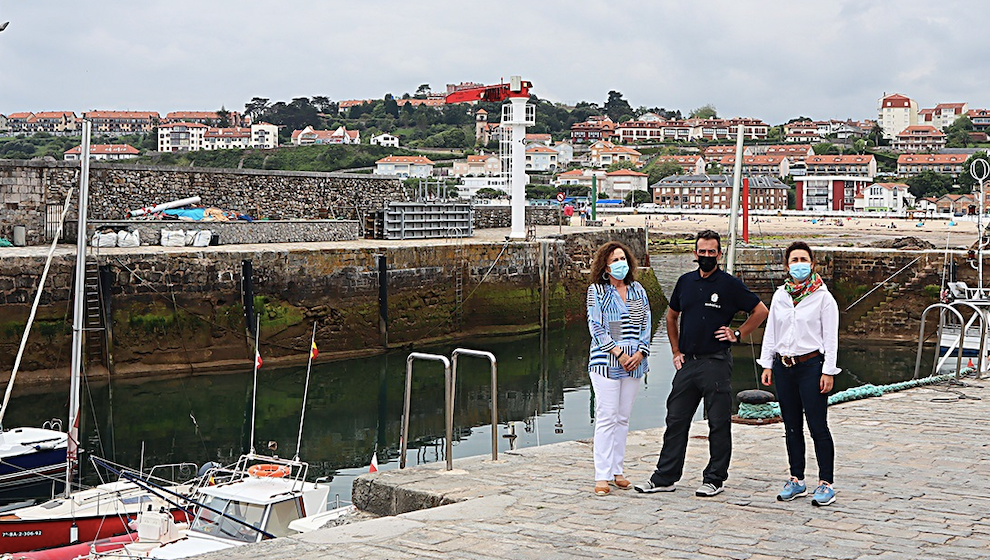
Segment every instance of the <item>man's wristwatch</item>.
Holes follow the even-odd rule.
[[[741,331],[737,329],[736,331],[735,329],[733,333],[737,343],[741,341]]]

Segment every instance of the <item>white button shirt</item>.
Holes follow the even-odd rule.
[[[836,301],[824,284],[819,289],[805,297],[796,307],[791,297],[782,286],[776,290],[772,299],[762,343],[761,356],[757,362],[766,369],[772,368],[774,355],[779,354],[783,356],[801,356],[818,350],[824,354],[823,374],[834,375],[841,371],[836,365],[838,338],[839,313]]]

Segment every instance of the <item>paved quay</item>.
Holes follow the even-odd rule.
[[[684,477],[674,493],[646,494],[615,490],[606,498],[593,495],[591,442],[569,442],[499,454],[497,463],[483,456],[455,461],[453,472],[443,472],[440,463],[358,477],[354,494],[367,493],[374,508],[414,507],[420,503],[457,502],[449,505],[367,520],[209,555],[203,558],[323,559],[327,557],[401,559],[421,558],[506,559],[622,558],[734,559],[821,558],[852,559],[973,559],[990,557],[990,421],[990,380],[968,381],[964,387],[924,387],[830,407],[830,420],[837,451],[836,504],[820,508],[811,507],[810,496],[786,504],[774,500],[787,474],[782,425],[753,426],[733,425],[734,455],[725,492],[713,498],[694,497],[708,453],[703,423],[694,425]],[[661,428],[630,433],[625,474],[633,481],[643,480],[653,469],[663,432]],[[815,476],[813,457],[809,457],[809,480]]]

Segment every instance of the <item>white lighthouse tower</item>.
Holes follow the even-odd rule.
[[[509,103],[502,106],[501,126],[510,129],[509,141],[505,140],[504,130],[501,145],[503,168],[507,158],[509,160],[508,175],[511,203],[511,222],[510,239],[526,239],[526,206],[525,189],[528,179],[525,169],[525,142],[526,128],[535,124],[535,106],[528,103],[529,98],[528,83],[524,83],[520,76],[511,76],[510,81],[508,99]]]

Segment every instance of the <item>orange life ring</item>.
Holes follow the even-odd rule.
[[[284,477],[290,473],[289,467],[284,465],[268,464],[257,464],[248,468],[248,474],[257,477],[265,477],[280,478]]]

